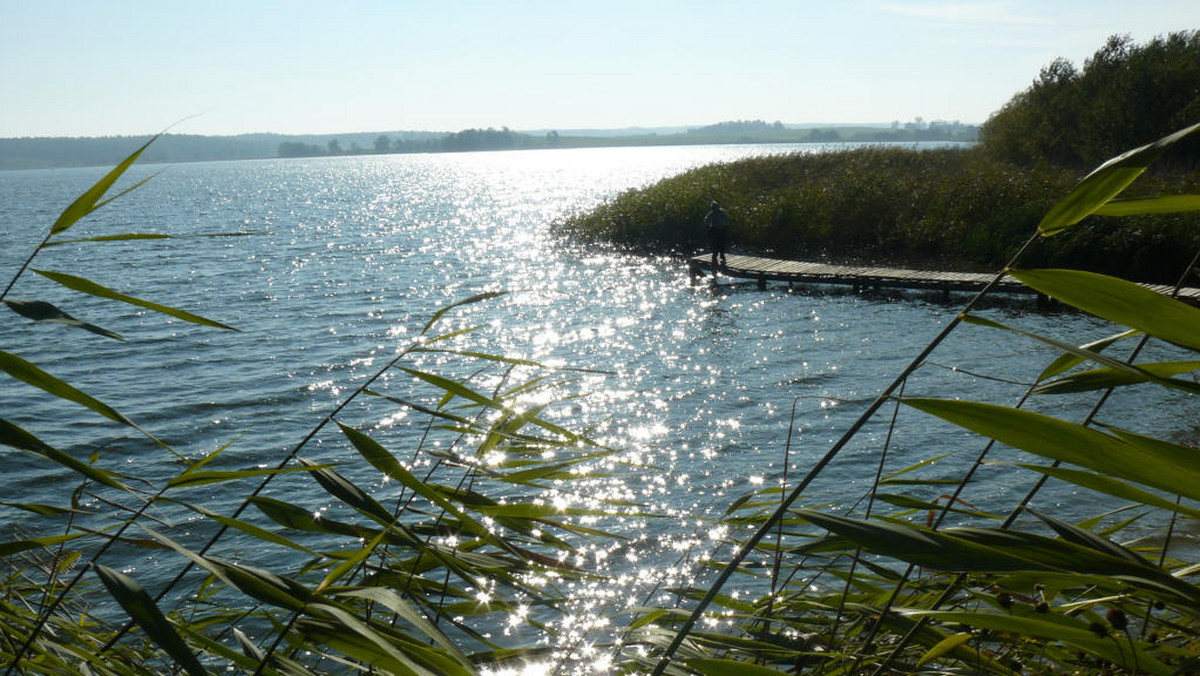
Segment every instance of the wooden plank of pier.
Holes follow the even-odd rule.
[[[731,254],[718,272],[730,277],[757,280],[761,288],[770,280],[792,283],[848,285],[858,289],[872,289],[889,288],[939,290],[946,292],[980,290],[993,280],[995,274],[920,270],[863,266],[849,266]],[[1006,275],[999,280],[994,288],[998,292],[1020,294],[1038,294],[1011,276]],[[712,271],[711,254],[706,253],[689,258],[689,269],[694,280]],[[1183,288],[1178,298],[1196,304],[1200,304],[1200,288]],[[1173,290],[1171,286],[1144,284],[1145,287],[1167,295]]]

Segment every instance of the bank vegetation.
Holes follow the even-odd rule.
[[[1200,31],[1176,33],[1141,46],[1115,36],[1078,70],[1062,59],[1046,67],[1029,89],[1017,95],[982,126],[980,144],[927,145],[867,144],[831,150],[826,145],[790,155],[774,155],[703,167],[620,195],[586,213],[572,215],[558,224],[559,231],[577,239],[651,251],[690,254],[709,246],[702,222],[711,200],[719,201],[731,215],[732,246],[743,252],[847,262],[895,263],[929,268],[991,270],[1007,261],[1051,204],[1105,157],[1149,142],[1200,119]],[[1039,242],[1026,255],[1030,264],[1090,269],[1146,281],[1170,283],[1168,269],[1177,269],[1200,242],[1196,216],[1151,214],[1118,224],[1105,216],[1094,216],[1068,235]],[[1135,187],[1143,195],[1180,193],[1194,189],[1200,144],[1190,139],[1173,148]]]
[[[1200,562],[1195,538],[1200,517],[1200,462],[1195,435],[1200,357],[1200,310],[1117,277],[1082,270],[1022,268],[1012,273],[1032,287],[1111,326],[1110,336],[1044,336],[969,303],[862,410],[855,423],[797,470],[748,487],[718,517],[696,525],[719,541],[680,555],[694,564],[694,582],[656,589],[641,605],[598,604],[585,632],[570,632],[575,581],[607,582],[607,572],[578,555],[589,540],[618,537],[604,524],[636,517],[661,526],[635,504],[587,499],[586,480],[613,451],[572,426],[571,371],[470,348],[470,310],[499,300],[500,292],[470,297],[413,326],[411,343],[364,381],[349,384],[333,411],[281,410],[280,415],[312,415],[313,427],[269,464],[245,465],[234,440],[202,457],[185,457],[120,411],[137,407],[100,401],[38,367],[37,348],[0,345],[4,385],[50,394],[75,413],[44,420],[25,411],[0,411],[0,441],[6,462],[34,463],[61,490],[37,504],[10,485],[0,506],[7,520],[0,548],[0,667],[4,674],[519,674],[618,673],[690,676],[804,674],[1182,674],[1200,672]],[[1132,200],[1126,191],[1200,134],[1196,123],[1105,162],[1052,200],[1059,177],[985,163],[981,152],[944,151],[928,154],[876,149],[860,154],[917,184],[919,164],[941,163],[943,173],[983,172],[976,191],[1016,214],[1041,210],[1007,265],[1018,266],[1037,241],[1082,235],[1098,215],[1121,215],[1126,238],[1139,239],[1141,215],[1200,212],[1200,195],[1173,192]],[[121,338],[104,327],[78,320],[46,300],[14,298],[12,289],[56,298],[65,289],[223,331],[232,327],[183,310],[116,291],[86,279],[87,256],[69,273],[35,267],[42,250],[67,241],[85,248],[147,236],[116,231],[78,240],[70,228],[131,188],[114,187],[139,150],[65,208],[0,293],[13,321],[35,321],[101,341]],[[920,398],[905,396],[905,385],[947,338],[967,325],[1004,341],[1030,341],[1053,349],[1052,361],[1031,366],[1020,402],[984,401],[973,376]],[[861,450],[877,469],[873,480],[847,482],[844,502],[815,504],[805,491],[869,424]],[[100,451],[118,429],[171,461],[171,476],[149,477]],[[970,432],[936,445],[915,465],[898,466],[889,453],[909,429],[939,422]],[[972,502],[984,466],[997,467],[1029,488],[998,510],[981,511]],[[1147,392],[1162,394],[1163,407],[1136,431],[1111,425],[1112,394]],[[394,406],[429,422],[415,447],[391,447],[384,427],[369,420]],[[1069,491],[1089,517],[1068,522],[1040,492],[1049,481]],[[749,184],[755,167],[786,165],[780,159],[719,170],[717,187]],[[936,472],[942,454],[966,452],[973,461],[965,472]],[[779,209],[732,193],[716,195],[745,214]],[[871,203],[862,168],[841,204]],[[846,157],[834,157],[800,171],[845,176]],[[157,396],[149,363],[145,385],[127,399]],[[1194,259],[1174,271],[1177,283],[1192,279]],[[1024,405],[1059,398],[1085,405],[1034,407]],[[778,442],[788,468],[791,437],[782,430]],[[127,565],[152,553],[156,571]],[[951,350],[943,359],[987,358]],[[917,205],[940,204],[935,189]]]

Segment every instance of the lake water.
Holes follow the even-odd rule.
[[[757,288],[753,282],[692,285],[680,260],[630,255],[555,241],[553,221],[635,187],[701,164],[776,152],[820,152],[820,147],[725,146],[572,150],[231,162],[133,168],[135,179],[162,171],[144,187],[99,211],[76,228],[81,236],[141,231],[173,234],[247,233],[243,236],[58,246],[40,254],[33,267],[77,273],[125,292],[195,312],[242,329],[238,333],[198,327],[138,308],[73,296],[28,273],[9,297],[55,301],[80,318],[124,334],[126,343],[58,326],[32,324],[10,313],[0,325],[0,348],[22,355],[116,408],[190,458],[230,445],[223,458],[236,467],[272,465],[344,397],[414,339],[436,310],[483,291],[512,292],[447,317],[446,326],[484,326],[461,346],[590,370],[564,389],[588,395],[561,407],[560,419],[619,449],[588,488],[594,495],[620,497],[669,518],[604,524],[639,539],[637,547],[607,541],[581,542],[581,556],[608,570],[635,572],[618,605],[644,592],[636,573],[657,568],[688,550],[694,559],[717,547],[704,516],[718,516],[738,495],[782,479],[786,451],[791,478],[804,471],[959,310],[966,296],[863,295],[836,288]],[[1011,404],[1054,354],[1041,345],[980,328],[962,327],[916,373],[905,393],[978,398]],[[1,414],[78,457],[96,452],[105,464],[155,481],[180,471],[178,462],[146,440],[5,377],[0,383]],[[0,172],[0,272],[6,282],[66,205],[104,173],[103,169]],[[889,472],[935,456],[946,456],[913,476],[956,478],[983,446],[978,440],[902,410],[899,434],[890,442]],[[891,408],[859,436],[815,484],[804,503],[853,502],[871,485]],[[1110,335],[1111,327],[1074,313],[1037,311],[1027,298],[998,299],[985,304],[986,316],[1078,342]],[[0,448],[6,469],[0,501],[62,503],[78,481],[12,450]],[[1194,415],[1178,417],[1155,391],[1138,391],[1109,405],[1105,420],[1139,429],[1190,432]],[[408,449],[425,433],[424,418],[375,401],[344,415],[394,449]],[[1004,512],[1034,479],[1008,467],[988,467],[964,496],[976,507]],[[1037,499],[1067,518],[1104,511],[1069,488],[1052,486]],[[141,554],[123,563],[148,586],[171,573],[158,554]],[[1054,398],[1036,407],[1082,417],[1088,403]],[[6,511],[5,520],[35,531],[41,522],[26,512]],[[241,497],[212,490],[210,507],[231,510]],[[338,453],[328,441],[305,454],[336,462]],[[303,500],[317,512],[331,501],[316,490]],[[410,381],[393,372],[385,386],[404,391]],[[683,565],[672,573],[685,580],[697,570]]]

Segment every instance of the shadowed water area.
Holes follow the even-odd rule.
[[[636,256],[555,240],[552,222],[624,191],[705,163],[775,152],[818,152],[820,147],[728,146],[576,150],[211,163],[134,168],[134,180],[161,170],[151,182],[76,226],[80,236],[141,231],[185,235],[242,233],[236,236],[57,246],[40,255],[33,267],[77,273],[133,295],[177,306],[237,327],[241,333],[198,327],[134,307],[71,295],[28,273],[10,297],[60,302],[71,314],[124,334],[126,343],[55,325],[35,325],[11,313],[0,324],[0,349],[19,354],[114,407],[191,459],[230,445],[221,458],[230,468],[272,466],[345,397],[414,339],[437,309],[484,291],[511,292],[446,315],[442,329],[481,327],[449,344],[576,370],[556,372],[545,417],[614,449],[544,498],[552,504],[593,510],[619,500],[620,516],[579,517],[576,522],[618,534],[619,539],[579,535],[570,565],[619,576],[613,581],[568,583],[578,607],[561,622],[562,644],[575,646],[598,634],[620,608],[674,600],[666,588],[705,581],[703,563],[731,533],[715,521],[734,500],[760,487],[794,482],[957,312],[967,298],[911,293],[864,295],[833,287],[758,289],[753,282],[692,285],[680,259]],[[897,433],[887,436],[892,407],[885,407],[805,494],[804,505],[853,505],[872,485],[886,441],[888,474],[938,457],[905,477],[959,479],[983,442],[914,411],[901,409]],[[0,384],[0,413],[73,455],[158,483],[180,471],[180,461],[145,438],[6,377]],[[992,330],[964,325],[908,382],[906,395],[967,396],[1011,405],[1055,354],[1046,346]],[[104,173],[99,169],[0,173],[0,267],[7,282],[65,205]],[[454,435],[431,433],[426,416],[371,396],[338,417],[370,434],[415,468],[431,464],[429,452],[453,449]],[[1100,321],[1063,311],[1038,312],[1029,298],[998,298],[985,303],[982,315],[1076,342],[1104,337],[1114,330]],[[79,480],[11,449],[0,448],[6,479],[0,502],[59,503]],[[1102,418],[1114,424],[1193,435],[1195,417],[1164,407],[1158,390],[1126,388]],[[963,497],[980,510],[1005,513],[1036,479],[1007,465],[984,466]],[[322,462],[347,464],[340,470],[383,498],[398,491],[369,470],[331,433],[314,441],[301,455]],[[445,355],[423,354],[405,364],[474,379],[481,392],[516,384],[522,374],[493,368],[477,376]],[[171,577],[179,559],[162,553],[130,550],[120,562],[149,588]],[[1101,514],[1104,505],[1077,501],[1075,489],[1051,485],[1037,500],[1065,519]],[[375,389],[433,407],[439,400],[402,371],[384,374]],[[330,496],[296,478],[276,492],[319,513],[331,506]],[[228,514],[244,495],[225,487],[189,489],[188,498]],[[1032,408],[1081,419],[1091,402],[1047,397]],[[548,639],[500,617],[494,631],[520,645]],[[155,516],[186,541],[196,516],[164,509]],[[3,511],[6,522],[36,532],[36,516]],[[236,553],[253,562],[255,550]]]

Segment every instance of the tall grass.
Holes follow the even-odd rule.
[[[1113,340],[1078,346],[972,315],[973,301],[896,379],[817,463],[793,485],[760,491],[734,504],[730,517],[759,524],[706,590],[685,590],[688,612],[649,611],[643,640],[661,648],[642,663],[656,675],[681,665],[703,674],[799,671],[818,673],[1184,673],[1200,667],[1200,565],[1196,546],[1178,535],[1193,531],[1200,512],[1200,450],[1169,438],[1104,425],[1103,408],[1113,389],[1140,386],[1166,387],[1179,394],[1179,411],[1195,411],[1196,379],[1180,376],[1200,369],[1197,359],[1136,364],[1146,341],[1166,341],[1188,356],[1200,347],[1200,310],[1117,278],[1077,270],[1010,270],[1012,274],[1043,293],[1116,324]],[[966,322],[1052,345],[1064,355],[1041,370],[1026,396],[1016,406],[966,400],[967,393],[947,392],[940,398],[903,396],[905,384],[949,334]],[[1200,195],[1186,195],[1130,200],[1114,199],[1168,147],[1199,128],[1200,124],[1114,159],[1090,174],[1042,217],[1037,231],[1046,238],[1069,230],[1090,214],[1200,210]],[[886,454],[894,435],[922,422],[910,413],[934,416],[981,435],[981,449],[973,466],[956,484],[905,478],[914,468],[888,468]],[[893,408],[890,431],[880,453],[880,473],[862,503],[816,510],[801,504],[805,490],[867,422],[886,407]],[[1003,513],[984,513],[971,504],[972,477],[991,458],[998,443],[1026,454],[1012,469],[1029,472],[1034,480],[1026,496]],[[1053,480],[1118,501],[1122,510],[1069,524],[1035,503],[1044,483]],[[1075,423],[1022,409],[1029,399],[1070,393],[1096,398],[1090,414]],[[755,560],[772,562],[773,576],[768,594],[749,597],[732,592],[759,568],[746,566]],[[1126,358],[1107,356],[1115,343],[1133,343]],[[1178,274],[1181,282],[1195,272],[1196,256]],[[1113,516],[1133,509],[1135,517]]]
[[[1172,430],[1130,431],[1105,425],[1104,406],[1114,388],[1167,387],[1183,412],[1196,410],[1200,310],[1113,277],[1071,270],[1024,269],[1010,272],[1042,292],[1113,323],[1113,339],[1082,345],[983,319],[968,305],[806,473],[745,495],[726,510],[730,550],[706,559],[711,579],[668,590],[679,601],[610,615],[617,639],[589,647],[612,672],[689,674],[854,673],[1177,673],[1200,669],[1200,562],[1192,543],[1200,507],[1200,451],[1169,436]],[[0,657],[5,673],[468,674],[536,666],[545,673],[585,672],[595,663],[572,660],[570,640],[550,637],[571,605],[571,581],[605,577],[572,564],[579,538],[614,538],[590,518],[636,513],[636,507],[573,494],[591,465],[613,453],[552,415],[576,373],[469,348],[471,329],[439,328],[493,298],[486,293],[437,312],[410,343],[312,426],[273,467],[238,468],[236,446],[188,459],[155,437],[157,448],[177,459],[178,472],[154,485],[96,458],[79,459],[0,417],[0,442],[74,478],[74,492],[55,504],[4,503],[39,520],[0,544]],[[1036,383],[1018,405],[970,401],[967,391],[909,397],[905,386],[948,336],[967,324],[1013,339],[1047,342],[1063,355],[1037,372]],[[1034,237],[1015,254],[1018,264],[1040,239],[1070,235],[1088,215],[1197,210],[1200,195],[1131,201],[1114,200],[1163,151],[1194,127],[1100,167],[1054,203],[1018,203],[1030,184],[1015,181],[1004,205],[1012,213],[1041,213]],[[805,491],[869,421],[886,414],[890,431],[878,452],[878,476],[860,501],[825,506],[805,503]],[[908,426],[924,426],[932,416],[979,434],[980,446],[973,469],[956,480],[922,478],[943,448],[911,467],[894,467],[887,452]],[[0,350],[0,369],[20,387],[37,387],[113,424],[140,431],[137,422],[13,353]],[[998,457],[997,444],[1021,451],[1010,470],[1030,477],[1029,493],[1003,511],[974,506],[975,472]],[[426,417],[428,434],[413,448],[389,449],[360,422],[367,399]],[[710,175],[736,186],[764,164],[740,163],[679,179],[684,193],[660,212],[662,236],[689,242],[669,224],[692,221],[690,198],[711,195]],[[66,230],[103,204],[140,149],[66,209],[12,280],[24,276],[40,250],[64,240]],[[39,279],[224,330],[224,324],[73,275],[38,269]],[[1036,500],[1045,481],[1064,482],[1108,505],[1089,519],[1069,524]],[[912,168],[909,155],[870,150],[794,165],[849,178],[884,160],[903,179]],[[47,302],[10,300],[11,283],[0,298],[23,316],[119,339],[115,331],[73,318]],[[1095,397],[1091,413],[1077,422],[1025,410],[1026,401],[1063,396]],[[152,552],[177,574],[150,588],[119,564],[136,550]],[[1147,341],[1163,341],[1181,356],[1166,362],[1140,363],[1137,358]],[[783,208],[738,201],[733,189],[719,195],[736,214]],[[845,203],[870,213],[861,185],[847,185]],[[616,230],[631,226],[610,204],[597,217]],[[186,532],[159,519],[162,512],[192,515]],[[207,502],[216,490],[239,497],[228,510]],[[971,155],[949,152],[932,158],[950,165],[974,161]],[[909,188],[917,205],[932,199],[915,178]],[[1196,269],[1194,259],[1175,272],[1182,281]],[[509,640],[497,627],[520,628]]]
[[[350,393],[270,468],[239,469],[236,448],[221,447],[203,458],[187,458],[156,437],[157,447],[177,460],[179,472],[154,485],[99,458],[80,459],[39,439],[39,434],[0,417],[0,443],[74,475],[78,484],[62,504],[27,504],[6,497],[5,508],[39,517],[36,532],[19,529],[0,548],[6,566],[0,610],[0,660],[6,673],[204,673],[229,669],[246,673],[342,673],[367,665],[381,672],[415,674],[470,674],[483,665],[539,659],[547,643],[501,644],[492,637],[496,629],[515,624],[543,634],[566,607],[564,583],[591,575],[570,563],[575,538],[609,536],[579,522],[589,515],[632,511],[572,492],[569,481],[587,478],[586,467],[612,452],[543,416],[577,374],[524,360],[465,349],[473,328],[439,329],[445,320],[499,294],[472,297],[436,313],[407,348]],[[80,277],[30,266],[41,251],[64,241],[71,225],[137,186],[106,198],[143,146],[65,210],[5,289],[3,302],[26,318],[84,329],[109,339],[122,339],[110,329],[76,319],[50,303],[7,298],[25,269],[79,292],[128,303],[215,328],[233,327]],[[137,422],[13,353],[0,351],[0,370],[23,385],[41,389],[119,425],[141,430]],[[365,399],[428,417],[422,444],[399,452],[386,448],[356,422]],[[119,567],[139,550],[152,550],[159,567],[176,574],[153,590]],[[93,245],[148,236],[132,233],[69,241]],[[219,493],[242,496],[229,511],[209,506]],[[385,383],[387,374],[400,374],[408,390]],[[357,457],[354,482],[340,465]],[[171,527],[163,514],[190,525],[185,529]],[[98,446],[96,440],[78,439],[75,448]],[[567,507],[545,502],[553,494]]]
[[[1000,161],[979,147],[914,150],[908,147],[869,146],[826,152],[759,157],[698,168],[643,188],[628,190],[592,211],[562,219],[557,228],[568,236],[643,250],[692,254],[709,246],[702,221],[711,200],[718,200],[730,215],[733,246],[748,252],[766,252],[785,257],[820,258],[840,262],[890,263],[936,269],[993,270],[1007,263],[1046,212],[1079,178],[1073,171],[1050,167],[1026,168]],[[1200,245],[1199,222],[1193,214],[1140,214],[1119,223],[1110,218],[1092,217],[1076,230],[1050,240],[1039,241],[1026,251],[1026,264],[1088,269],[1150,282],[1170,283],[1169,271],[1187,264],[1186,255]],[[1177,173],[1155,173],[1136,188],[1151,194],[1169,194],[1190,189],[1191,177]]]

